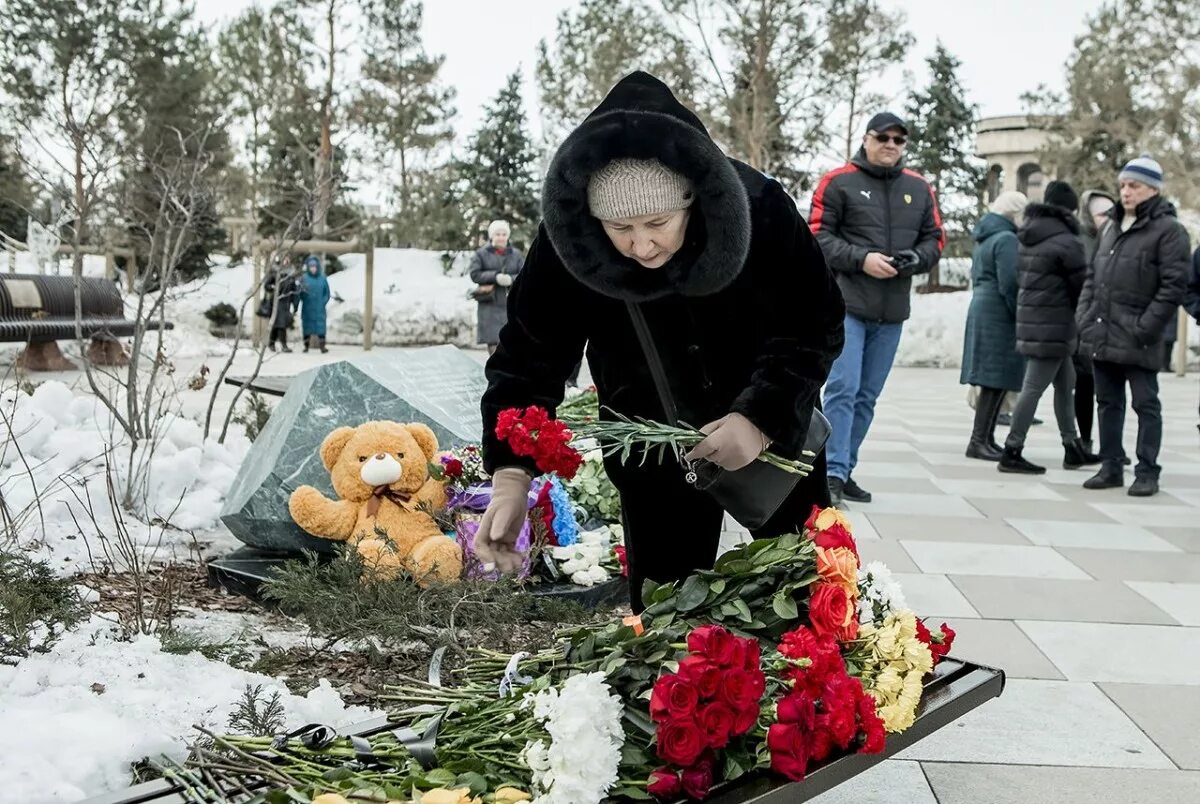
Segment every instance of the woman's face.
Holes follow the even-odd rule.
[[[491,243],[496,248],[503,248],[507,247],[509,239],[509,232],[501,230],[495,232],[491,237]]]
[[[617,250],[624,256],[634,260],[647,269],[660,269],[682,248],[689,218],[689,210],[685,209],[673,212],[602,221],[603,229]]]

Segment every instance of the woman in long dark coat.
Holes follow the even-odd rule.
[[[294,314],[299,305],[299,294],[296,277],[288,267],[276,267],[265,280],[264,289],[266,294],[260,314],[266,313],[270,327],[269,346],[272,352],[276,350],[276,342],[280,345],[282,351],[287,353],[292,351],[287,342],[287,332],[294,324]]]
[[[1018,256],[1017,221],[1027,202],[1026,196],[1017,192],[1004,192],[993,201],[988,212],[975,227],[972,236],[976,243],[972,258],[972,296],[966,324],[960,383],[979,387],[973,430],[965,453],[967,457],[996,462],[1003,452],[994,439],[994,430],[1007,392],[1020,390],[1024,374],[1024,360],[1016,351],[1016,320]]]
[[[640,71],[624,78],[556,152],[543,189],[543,221],[509,299],[509,322],[501,332],[499,348],[487,363],[488,388],[482,400],[485,467],[493,474],[494,498],[476,537],[476,550],[505,570],[519,565],[514,548],[534,467],[493,435],[500,411],[537,404],[553,411],[563,398],[565,381],[587,344],[587,356],[602,406],[625,415],[665,421],[665,413],[626,304],[637,303],[655,340],[681,420],[701,425],[709,437],[692,452],[730,471],[749,465],[767,448],[789,458],[799,455],[820,389],[843,343],[843,303],[816,241],[780,183],[722,153],[694,113],[680,104],[662,82]],[[674,461],[622,464],[617,456],[606,459],[606,470],[621,494],[633,607],[640,612],[643,581],[677,581],[715,561],[724,513],[712,497],[685,482],[685,470]],[[755,537],[799,531],[813,504],[829,504],[824,458],[817,458],[814,470]]]
[[[507,320],[507,305],[508,291],[522,267],[524,259],[520,251],[509,245],[510,227],[506,221],[496,219],[488,227],[489,245],[477,250],[470,265],[469,276],[477,286],[475,296],[478,306],[477,343],[488,345],[489,353],[494,352],[499,340],[499,334]]]

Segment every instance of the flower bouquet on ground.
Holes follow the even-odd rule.
[[[880,753],[889,734],[907,729],[922,690],[919,682],[954,640],[946,626],[924,638],[912,612],[889,609],[860,622],[862,587],[857,549],[847,524],[837,511],[815,509],[803,533],[752,542],[722,555],[712,571],[699,572],[680,583],[646,586],[644,613],[618,621],[561,632],[540,652],[509,655],[483,649],[474,651],[449,687],[408,679],[389,691],[391,730],[368,740],[327,735],[322,740],[219,737],[224,769],[292,788],[287,801],[305,801],[319,794],[341,795],[350,800],[453,804],[515,801],[527,796],[540,804],[596,804],[603,799],[704,798],[713,788],[757,771],[800,780],[817,765],[848,752]]]

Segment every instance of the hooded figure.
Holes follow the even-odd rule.
[[[311,255],[305,259],[300,292],[302,333],[305,341],[304,352],[309,351],[310,346],[319,347],[323,353],[327,351],[325,343],[326,335],[326,307],[331,295],[329,285],[322,262],[316,255]]]
[[[731,470],[748,465],[765,449],[790,457],[798,456],[821,387],[843,343],[843,302],[818,246],[792,200],[778,182],[721,153],[695,114],[679,103],[663,82],[639,71],[623,79],[557,150],[544,185],[542,223],[508,299],[509,320],[486,370],[489,386],[482,399],[484,465],[493,475],[494,499],[480,527],[476,550],[492,555],[501,568],[520,564],[513,550],[534,466],[493,435],[498,416],[503,409],[539,405],[553,412],[563,399],[565,382],[586,347],[601,406],[627,416],[667,421],[626,301],[638,304],[657,348],[681,421],[703,426],[708,438],[691,453]],[[685,469],[672,459],[623,462],[610,455],[605,468],[621,494],[633,609],[640,611],[643,581],[673,582],[714,564],[724,513],[712,497],[685,482]],[[824,459],[818,456],[814,470],[757,536],[796,531],[814,505],[828,504]]]
[[[1016,350],[1016,319],[1018,280],[1018,254],[1017,223],[1028,201],[1022,193],[1009,191],[998,196],[971,233],[976,244],[972,256],[972,296],[966,322],[960,383],[980,387],[972,433],[966,452],[967,457],[995,462],[1000,459],[1001,449],[994,441],[994,432],[1006,392],[1020,390],[1025,371],[1025,360]]]

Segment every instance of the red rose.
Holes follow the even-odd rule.
[[[695,763],[706,746],[706,735],[693,721],[670,720],[658,726],[656,741],[658,756],[673,766],[688,767]]]
[[[761,659],[760,643],[755,639],[739,639],[738,641],[742,656],[742,667],[747,670],[756,670],[760,669]]]
[[[802,781],[805,777],[807,766],[807,757],[797,757],[787,754],[772,753],[771,758],[771,769],[777,773],[792,781]]]
[[[669,674],[659,678],[654,685],[650,701],[650,712],[653,719],[660,722],[672,718],[681,719],[690,717],[696,710],[699,700],[699,691],[691,684],[677,675]]]
[[[691,767],[684,769],[681,775],[683,791],[691,798],[701,800],[707,797],[713,784],[713,759],[707,755]]]
[[[703,656],[689,655],[680,660],[678,675],[696,686],[702,698],[711,698],[716,694],[723,675],[721,669]]]
[[[849,596],[843,587],[827,583],[817,583],[812,593],[809,603],[809,617],[812,625],[812,629],[816,636],[834,636],[835,638],[844,631],[853,619],[854,612]]]
[[[831,549],[841,547],[849,549],[859,561],[861,561],[856,544],[851,534],[841,524],[835,524],[824,530],[815,532],[813,539],[816,546],[826,549]]]
[[[671,800],[677,798],[682,789],[678,774],[670,768],[664,767],[651,772],[647,790],[651,794],[663,799]]]
[[[720,702],[713,702],[700,707],[697,713],[696,720],[706,733],[708,746],[712,748],[724,748],[728,743],[734,729],[736,717],[735,710]]]
[[[768,728],[767,741],[771,756],[771,768],[794,781],[803,780],[807,767],[807,761],[811,751],[810,733],[793,724],[774,724]]]
[[[695,628],[688,634],[687,643],[689,652],[702,655],[721,667],[729,667],[739,656],[739,640],[724,628],[716,625],[706,625]]]
[[[736,712],[733,730],[733,735],[738,736],[745,734],[753,729],[758,720],[760,713],[758,705],[744,707]]]

